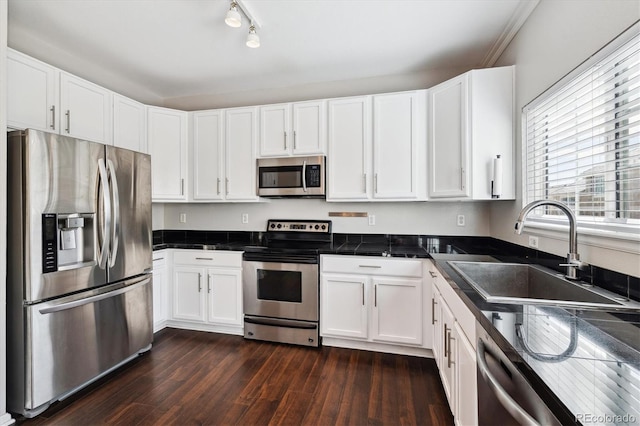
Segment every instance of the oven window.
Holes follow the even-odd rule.
[[[267,300],[302,303],[302,273],[299,271],[292,271],[270,270],[258,269],[257,274],[258,281],[257,286],[258,299],[263,300]]]
[[[282,166],[280,167],[261,167],[259,170],[259,188],[297,188],[302,186],[302,166]]]

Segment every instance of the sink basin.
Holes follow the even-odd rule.
[[[563,275],[536,265],[512,263],[449,261],[449,265],[486,300],[490,302],[513,304],[540,304],[584,308],[640,309],[640,304],[599,288],[594,288],[585,282],[575,282],[565,279]]]

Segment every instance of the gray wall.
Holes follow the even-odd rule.
[[[636,0],[606,0],[588,1],[566,0],[542,0],[495,65],[516,65],[516,98],[517,118],[516,158],[522,158],[521,121],[521,111],[523,107],[613,39],[640,18],[640,8]],[[579,250],[583,260],[592,264],[640,277],[640,263],[638,252],[640,245],[637,241],[627,241],[578,234]],[[513,233],[513,223],[523,205],[522,198],[522,174],[521,161],[517,161],[517,202],[490,205],[490,232],[493,237],[523,245],[528,245],[528,233],[518,236]],[[540,249],[559,255],[566,255],[568,247],[566,232],[559,233],[538,231]]]

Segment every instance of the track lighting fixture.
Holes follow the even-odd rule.
[[[246,44],[248,47],[252,48],[256,48],[260,46],[260,41],[259,37],[256,33],[255,28],[256,27],[252,24],[249,29],[249,33],[247,37]]]
[[[225,16],[225,23],[230,26],[236,28],[241,27],[242,23],[242,13],[250,23],[249,32],[246,41],[246,45],[251,48],[256,48],[260,46],[260,39],[256,31],[260,26],[256,19],[242,2],[242,0],[231,0],[230,7]]]
[[[228,26],[232,27],[237,28],[241,26],[241,15],[237,9],[237,3],[233,0],[227,13],[225,18],[225,22]]]

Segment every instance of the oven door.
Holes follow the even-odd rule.
[[[244,311],[245,315],[318,322],[319,281],[317,264],[304,264],[273,262],[243,261],[243,285]]]

